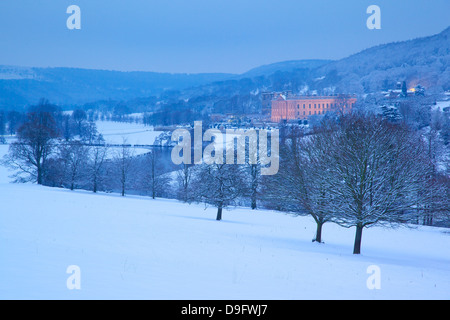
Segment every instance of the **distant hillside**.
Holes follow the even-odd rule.
[[[277,72],[291,72],[297,69],[315,69],[319,67],[328,64],[334,60],[293,60],[291,61],[280,62],[266,65],[264,65],[253,69],[239,76],[242,78],[249,78],[261,76],[265,76],[270,75]]]
[[[239,75],[233,74],[177,74],[146,72],[126,72],[62,68],[33,68],[0,66],[0,109],[20,109],[37,102],[41,98],[47,98],[53,103],[64,106],[79,105],[99,101],[132,101],[131,105],[139,105],[140,110],[156,104],[156,100],[173,101],[182,101],[186,108],[196,107],[204,111],[239,110],[244,113],[249,112],[257,112],[260,105],[259,95],[261,91],[276,90],[290,90],[303,93],[352,93],[361,94],[393,88],[397,81],[406,81],[409,88],[421,83],[431,93],[450,89],[450,27],[439,34],[427,37],[376,46],[338,61],[322,60],[299,60],[282,62],[261,66]]]
[[[0,108],[12,109],[11,108],[19,109],[31,104],[38,102],[40,98],[47,98],[53,103],[64,105],[81,104],[103,99],[128,100],[140,97],[146,97],[154,95],[158,95],[167,90],[182,90],[193,86],[197,86],[212,82],[232,78],[232,74],[177,74],[146,72],[126,72],[67,68],[31,68],[7,66],[0,66]]]
[[[289,72],[296,70],[302,70],[313,69],[330,62],[329,60],[297,60],[277,63],[259,67],[240,75],[226,74],[177,74],[146,72],[127,72],[66,68],[33,68],[9,66],[0,66],[0,108],[13,109],[19,109],[31,104],[38,102],[40,98],[46,98],[55,104],[66,105],[79,105],[100,100],[130,100],[142,97],[156,96],[168,91],[181,91],[191,88],[196,88],[211,84],[219,86],[228,80],[238,82],[242,79],[266,76],[280,71]],[[244,91],[248,88],[243,86]]]
[[[223,112],[227,110],[244,110],[248,113],[257,112],[261,104],[257,96],[261,91],[275,91],[290,90],[295,93],[315,93],[322,94],[341,93],[352,93],[361,94],[391,89],[400,81],[406,81],[409,88],[419,84],[425,87],[428,93],[439,93],[450,88],[450,27],[439,34],[433,36],[381,45],[368,49],[338,61],[316,60],[305,60],[281,62],[253,69],[237,77],[230,79],[184,90],[180,97],[184,99],[197,100],[191,97],[202,97],[202,104],[207,97],[214,112]]]
[[[437,35],[411,40],[380,45],[363,51],[341,60],[332,62],[316,69],[315,76],[325,82],[328,76],[334,77],[332,85],[337,87],[337,91],[342,91],[359,93],[376,91],[393,87],[397,81],[406,81],[409,88],[421,83],[429,91],[437,92],[450,89],[450,27]],[[319,87],[323,86],[319,81],[315,85]]]

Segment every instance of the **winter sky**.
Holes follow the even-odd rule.
[[[375,45],[389,42],[406,40],[438,33],[449,26],[450,0],[444,0],[281,0],[49,0],[0,0],[0,65],[11,65],[45,67],[77,67],[128,71],[187,72],[191,73],[206,72],[242,73],[256,66],[287,60],[310,59],[339,59]],[[369,30],[366,26],[367,15],[366,10],[369,5],[378,5],[381,10],[381,30]],[[70,30],[65,26],[68,15],[65,10],[71,5],[78,5],[81,10],[81,30]]]

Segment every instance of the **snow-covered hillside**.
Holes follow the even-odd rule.
[[[362,255],[356,256],[352,254],[354,230],[326,224],[323,231],[325,245],[311,242],[316,224],[308,217],[294,217],[277,212],[240,208],[224,212],[224,221],[215,221],[215,209],[197,205],[187,205],[176,201],[132,196],[123,198],[113,194],[93,194],[89,192],[50,188],[29,184],[8,184],[7,170],[0,166],[0,259],[0,299],[446,299],[450,298],[450,230],[429,227],[392,229],[373,228],[364,231]],[[66,271],[71,264],[80,267],[81,290],[69,290],[65,284],[70,275]],[[381,273],[381,288],[372,290],[367,288],[368,268],[372,265],[378,266]],[[0,146],[0,156],[7,152],[7,146]]]
[[[440,92],[447,89],[450,84],[450,71],[448,67],[450,59],[450,26],[438,34],[410,40],[390,43],[369,48],[345,58],[325,65],[317,69],[317,76],[326,76],[324,85],[336,86],[340,92],[366,93],[380,91],[387,82],[392,88],[396,81],[406,80],[409,89],[419,84],[426,86],[427,92]]]

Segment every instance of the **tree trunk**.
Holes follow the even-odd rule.
[[[322,243],[321,237],[322,235],[322,229],[323,223],[321,222],[317,222],[317,227],[315,240],[314,241],[321,243]]]
[[[222,220],[222,207],[219,206],[218,209],[217,213],[217,217],[216,220],[218,221]]]
[[[42,179],[43,175],[42,169],[40,165],[38,165],[37,168],[37,183],[38,185],[42,185],[43,183]]]
[[[257,208],[257,198],[258,182],[257,177],[258,179],[258,169],[257,165],[253,164],[251,166],[252,185],[251,204],[251,209],[253,210]]]
[[[254,210],[257,208],[256,198],[256,194],[252,194],[251,203],[251,209]]]
[[[72,172],[71,179],[71,183],[70,190],[72,191],[74,190],[75,182],[76,175],[73,173]]]
[[[126,181],[124,169],[122,169],[121,186],[122,190],[121,188],[121,196],[124,197],[125,195],[125,191],[126,185],[125,187]]]
[[[354,247],[353,254],[360,254],[361,252],[361,244],[363,227],[362,224],[358,224],[356,227],[356,231]]]

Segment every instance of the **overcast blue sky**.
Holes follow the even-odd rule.
[[[0,65],[12,65],[46,67],[74,67],[131,71],[135,70],[165,72],[218,72],[241,73],[257,66],[287,60],[310,59],[339,59],[378,44],[437,34],[449,26],[450,0],[224,0],[26,0],[0,0]],[[381,30],[370,30],[366,28],[367,6],[377,4],[381,9]],[[66,8],[73,3],[81,8],[81,30],[68,30],[66,26],[68,16]]]

